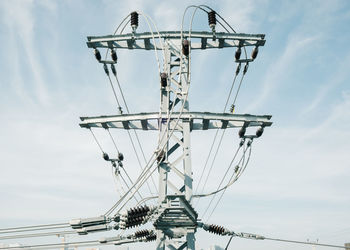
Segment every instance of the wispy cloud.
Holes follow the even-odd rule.
[[[272,61],[269,67],[266,71],[267,73],[262,83],[262,88],[259,95],[247,108],[248,112],[252,111],[263,104],[268,98],[272,94],[276,93],[276,90],[281,83],[283,78],[287,75],[292,64],[296,62],[299,58],[300,54],[304,53],[307,50],[311,49],[313,43],[320,38],[317,36],[311,36],[305,37],[305,34],[297,32],[299,34],[291,34],[288,42],[282,54],[277,59]]]
[[[36,21],[33,13],[35,2],[33,1],[4,1],[2,4],[2,10],[7,30],[10,32],[8,39],[10,39],[13,46],[11,47],[12,51],[7,51],[11,57],[9,61],[13,63],[14,72],[12,74],[14,78],[10,80],[20,97],[27,99],[29,95],[25,93],[31,89],[31,86],[26,86],[32,82],[35,95],[34,98],[40,102],[40,104],[48,104],[50,101],[50,97],[43,74],[44,73],[42,64],[38,58],[40,55],[40,49],[37,47],[35,39],[37,38],[36,27]],[[22,74],[20,69],[24,67],[30,69],[31,73],[27,77],[27,79],[19,79],[18,76]],[[48,8],[52,11],[54,9],[53,5],[46,4],[43,6]],[[28,77],[33,77],[33,81],[28,81]],[[18,51],[23,51],[23,54],[19,54]]]
[[[350,53],[346,54],[344,58],[340,64],[338,66],[336,71],[332,73],[332,78],[330,79],[325,83],[320,86],[316,92],[314,99],[311,102],[304,110],[301,114],[302,115],[306,115],[317,108],[318,107],[320,107],[320,103],[326,98],[330,91],[337,87],[338,86],[345,83],[349,77],[350,73],[348,70],[348,66],[350,63]]]

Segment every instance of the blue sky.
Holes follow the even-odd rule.
[[[274,123],[254,145],[251,162],[241,179],[227,191],[210,222],[224,225],[234,230],[252,232],[268,236],[340,244],[350,241],[350,145],[350,70],[349,30],[350,16],[350,3],[346,1],[226,1],[194,1],[190,4],[207,4],[223,16],[240,33],[266,33],[266,45],[260,50],[257,60],[251,64],[237,101],[237,113],[272,114]],[[110,168],[101,158],[100,153],[89,132],[78,127],[79,117],[116,113],[116,106],[101,65],[97,64],[92,52],[86,46],[86,36],[111,34],[124,17],[133,10],[139,10],[151,16],[162,30],[179,30],[183,12],[190,2],[184,1],[47,1],[15,1],[5,0],[0,2],[0,60],[1,90],[0,107],[2,128],[0,132],[0,167],[1,171],[0,192],[2,201],[0,217],[0,227],[68,221],[73,218],[94,216],[104,213],[115,202],[117,195]],[[191,110],[221,112],[235,70],[234,50],[193,52],[192,63]],[[119,51],[118,71],[131,111],[136,112],[158,110],[159,99],[158,92],[157,67],[153,52],[138,52]],[[236,249],[311,249],[307,247],[276,243],[234,239],[230,245]],[[201,152],[208,152],[212,133],[193,135],[193,159],[195,178],[203,163]],[[236,131],[228,131],[215,168],[219,174],[238,141]],[[130,173],[136,178],[137,166],[124,131],[116,131],[116,135],[130,166]],[[228,240],[200,231],[197,236],[197,246],[203,248],[215,244],[224,246]],[[198,13],[194,22],[194,30],[208,30],[206,15]],[[110,147],[108,137],[102,133],[96,133],[106,147]],[[140,31],[148,31],[145,23],[140,19]],[[142,135],[141,139],[147,141],[157,134]],[[146,147],[146,152],[149,156],[155,148]],[[20,242],[29,243],[38,241],[30,239]],[[212,179],[213,186],[220,179]],[[59,240],[47,238],[50,242]]]

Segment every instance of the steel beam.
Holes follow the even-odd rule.
[[[155,45],[153,39],[157,40],[161,39],[172,40],[172,42],[178,41],[182,38],[187,39],[191,38],[191,50],[196,49],[203,49],[246,46],[263,46],[265,43],[264,34],[253,34],[231,33],[227,33],[221,32],[215,33],[215,40],[212,32],[202,32],[192,31],[191,33],[187,31],[162,31],[156,34],[148,32],[132,34],[132,33],[116,35],[98,36],[91,36],[87,37],[87,46],[90,48],[104,48],[127,49],[143,49],[148,50],[155,49],[160,50],[164,48],[160,45]]]

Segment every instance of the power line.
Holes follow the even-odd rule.
[[[45,230],[61,228],[65,228],[70,226],[69,223],[58,223],[54,224],[47,224],[28,226],[16,227],[8,228],[4,228],[0,229],[0,234],[5,234],[19,232],[34,231]]]
[[[56,231],[52,232],[42,233],[31,234],[27,234],[13,235],[0,237],[0,240],[12,239],[23,238],[42,237],[47,236],[60,235],[73,234],[77,234],[77,232],[75,231]]]
[[[330,244],[325,244],[309,242],[301,241],[289,240],[285,239],[273,238],[264,237],[264,239],[273,241],[277,241],[284,242],[300,244],[311,245],[322,246],[326,247],[341,248],[345,249],[348,247],[336,245]]]
[[[65,243],[54,243],[42,244],[32,245],[14,246],[0,247],[0,249],[22,249],[20,248],[28,249],[26,248],[35,249],[50,249],[59,247],[76,246],[89,246],[93,244],[94,245],[100,245],[100,242],[97,240],[91,240],[89,241],[84,241]],[[108,244],[114,244],[112,243],[105,243]]]
[[[226,186],[223,190],[223,191],[220,196],[213,209],[209,216],[208,215],[207,221],[209,220],[217,207],[222,198],[224,194],[227,189],[227,188]],[[244,166],[243,172],[244,171],[249,162],[249,161],[251,154],[251,146],[249,147],[250,149],[247,161],[245,165]],[[240,175],[235,179],[236,181],[240,176]],[[245,151],[244,153],[243,157],[245,155]]]
[[[221,181],[218,186],[217,190],[219,190],[228,172],[232,165],[232,164],[236,157],[241,147],[242,146],[239,146],[236,151],[231,162],[228,167]],[[204,213],[203,215],[204,217],[204,214],[205,214],[207,210],[210,206],[214,199],[216,194],[215,193],[208,205],[207,208]]]
[[[211,155],[211,153],[213,149],[214,145],[216,141],[217,136],[219,132],[219,129],[217,129],[214,136],[213,141],[210,148],[208,155],[205,162],[204,167],[201,173],[197,186],[195,193],[197,193],[197,191],[200,185],[203,175],[204,174]],[[226,109],[232,92],[238,74],[236,70],[236,72],[232,82],[231,86],[226,102],[224,106],[223,112],[225,112]],[[203,191],[205,185],[203,185],[203,186],[202,193]],[[198,201],[199,203],[199,200]],[[198,203],[197,204],[198,206]]]

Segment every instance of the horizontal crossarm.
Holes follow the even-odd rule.
[[[132,34],[132,33],[118,35],[96,36],[91,36],[87,37],[87,46],[90,48],[106,48],[129,49],[144,49],[148,50],[155,49],[161,50],[163,48],[159,45],[154,45],[153,38],[157,40],[160,39],[177,40],[181,40],[181,31],[161,31],[161,32],[153,34],[149,32]],[[254,34],[232,33],[219,32],[215,34],[215,39],[212,32],[202,32],[194,31],[190,33],[187,30],[182,33],[184,39],[191,37],[191,49],[204,49],[215,48],[253,46],[263,46],[265,43],[264,34]]]
[[[247,114],[212,113],[206,112],[185,112],[181,114],[180,121],[176,122],[180,114],[174,111],[170,117],[169,125],[170,129],[175,129],[175,131],[181,130],[183,121],[190,121],[191,126],[191,130],[223,129],[230,128],[235,128],[257,126],[267,127],[272,125],[271,119],[271,115],[262,115],[258,116]],[[93,128],[91,127],[102,128],[137,129],[142,130],[159,130],[161,126],[165,126],[167,122],[166,113],[160,115],[159,111],[150,113],[126,114],[111,116],[87,117],[81,117],[81,121],[80,126],[84,128]]]

